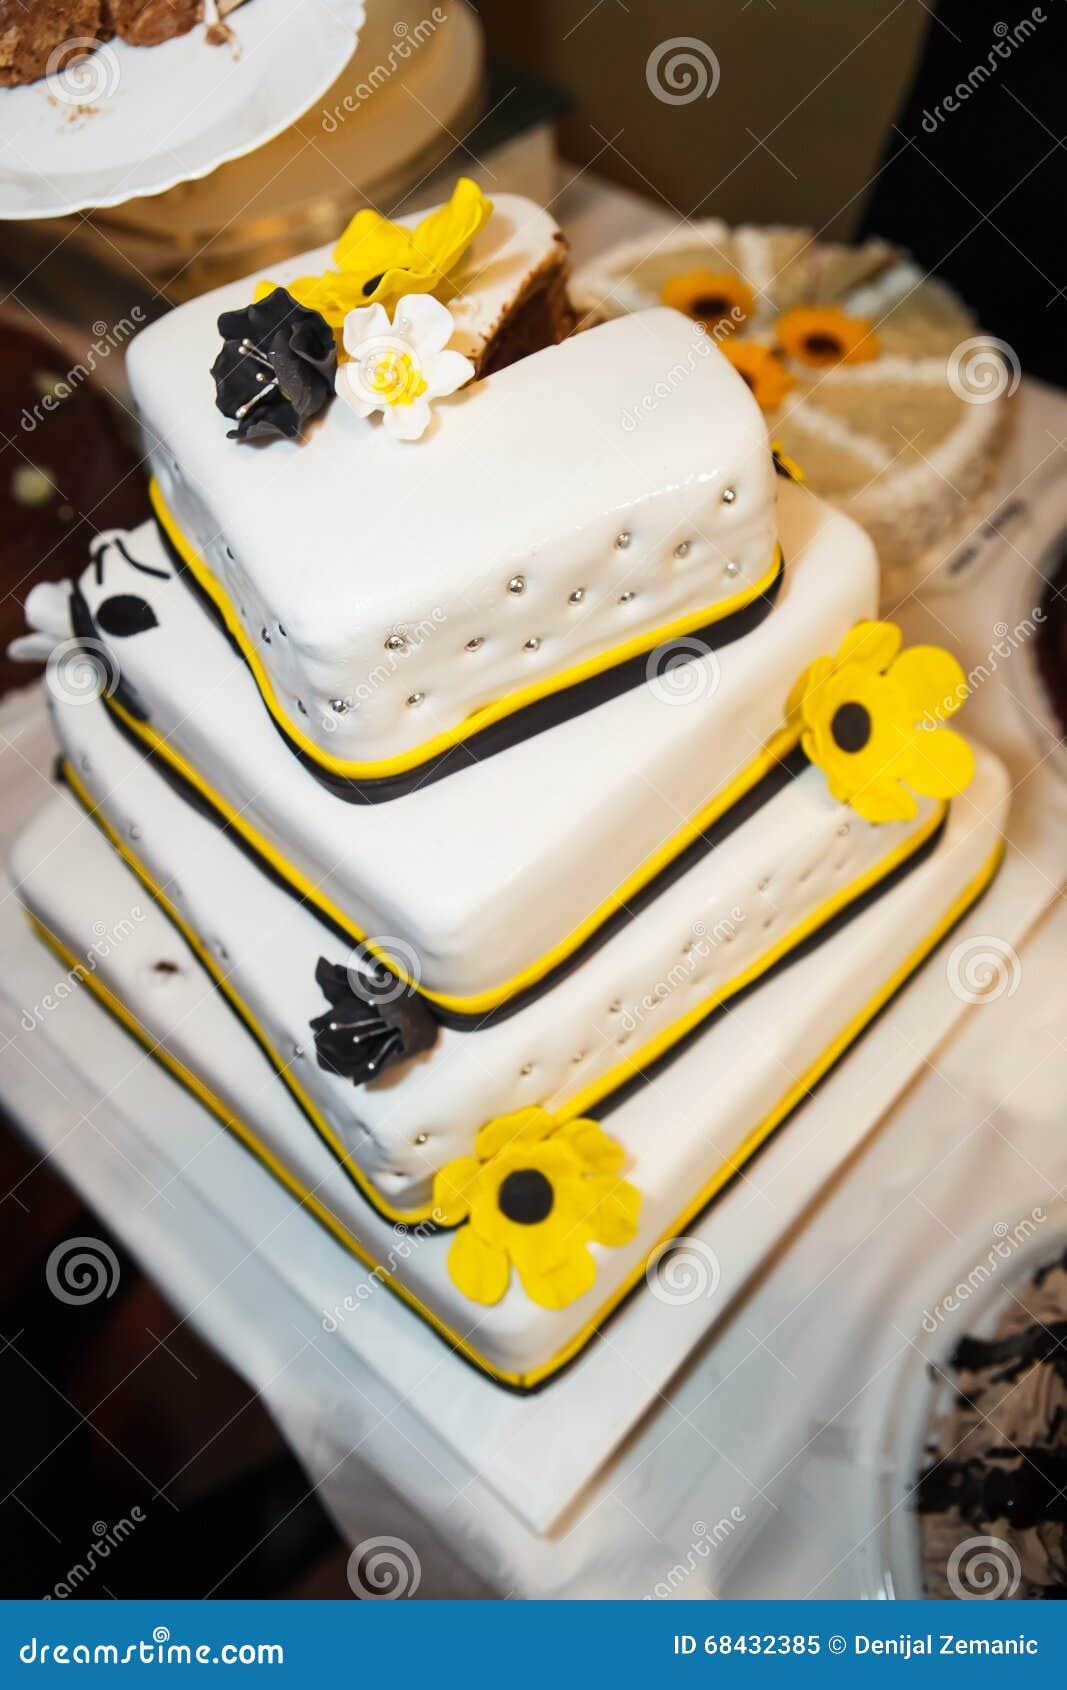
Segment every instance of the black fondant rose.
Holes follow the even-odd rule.
[[[248,441],[298,437],[304,423],[319,412],[333,395],[337,361],[335,340],[328,324],[318,312],[302,307],[283,289],[277,288],[263,299],[242,310],[222,313],[217,321],[224,343],[212,367],[218,409],[238,423],[228,438]]]
[[[318,1063],[322,1068],[352,1080],[356,1086],[377,1077],[384,1069],[434,1045],[438,1026],[424,1002],[410,989],[402,989],[400,981],[384,965],[368,957],[359,970],[333,964],[321,957],[316,968],[316,981],[332,1007],[311,1021]]]

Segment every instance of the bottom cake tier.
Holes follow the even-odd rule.
[[[646,1295],[645,1272],[734,1179],[768,1139],[789,1122],[803,1156],[801,1106],[814,1088],[981,895],[997,870],[1007,801],[1007,776],[993,757],[979,752],[973,785],[953,805],[935,846],[907,875],[820,944],[711,1018],[653,1076],[619,1094],[599,1115],[612,1142],[612,1162],[596,1129],[572,1138],[592,1182],[602,1181],[606,1200],[620,1162],[627,1190],[639,1195],[622,1225],[583,1231],[575,1220],[576,1244],[596,1268],[588,1287],[556,1308],[532,1300],[515,1273],[495,1303],[472,1301],[449,1264],[459,1242],[474,1231],[475,1206],[401,1229],[376,1212],[315,1132],[254,1037],[231,1009],[194,950],[70,796],[58,796],[20,837],[12,863],[18,893],[39,935],[100,1001],[352,1255],[352,1308],[384,1283],[458,1352],[498,1383],[526,1392],[545,1384],[580,1353],[629,1294]],[[510,1179],[528,1212],[514,1211],[529,1237],[568,1214],[562,1179],[556,1217],[533,1212],[539,1195],[516,1163],[512,1144]],[[529,1163],[553,1170],[542,1145],[532,1141]]]

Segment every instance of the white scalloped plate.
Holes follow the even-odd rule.
[[[267,142],[308,109],[336,78],[355,49],[365,14],[364,0],[251,0],[230,16],[233,45],[208,45],[203,25],[180,38],[155,47],[138,49],[118,40],[102,45],[76,68],[23,87],[0,90],[0,219],[50,218],[165,191],[182,181],[197,178]]]

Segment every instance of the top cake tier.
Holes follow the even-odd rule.
[[[657,309],[619,320],[535,352],[435,403],[430,426],[418,441],[399,441],[378,416],[363,417],[336,400],[301,439],[258,445],[227,438],[232,425],[215,407],[210,368],[219,347],[219,313],[248,307],[256,277],[183,305],[138,336],[129,350],[130,380],[146,427],[162,527],[237,642],[276,721],[294,748],[319,771],[348,782],[390,782],[486,735],[518,732],[526,709],[552,698],[557,713],[567,713],[566,688],[597,686],[665,639],[751,615],[777,581],[773,465],[760,410],[743,382],[700,329],[676,311]],[[558,272],[561,240],[551,217],[525,200],[501,196],[457,275],[452,346],[477,360],[545,272]],[[272,279],[281,285],[329,259],[318,252],[279,267]]]

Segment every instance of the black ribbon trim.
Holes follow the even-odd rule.
[[[797,1104],[782,1119],[757,1149],[750,1154],[698,1213],[688,1219],[686,1225],[690,1227],[698,1224],[734,1185],[743,1172],[747,1172],[811,1098],[815,1096],[834,1074],[840,1063],[856,1048],[887,1012],[918,971],[930,958],[926,955],[899,984],[879,1009],[845,1047],[826,1071]],[[428,1322],[428,1326],[446,1347],[477,1374],[500,1389],[521,1397],[537,1395],[558,1380],[586,1354],[589,1348],[609,1325],[628,1305],[633,1297],[645,1288],[643,1278],[639,1278],[574,1355],[545,1377],[530,1386],[499,1378],[489,1368],[449,1343],[448,1339]],[[688,1046],[691,1039],[713,1023],[718,1011],[709,1016],[670,1052],[665,1053],[664,1057],[639,1080],[650,1078],[675,1055]],[[992,882],[990,880],[961,912],[954,923],[941,937],[935,951],[953,934],[986,894]],[[97,1002],[104,1011],[112,1017],[127,1036],[132,1036],[120,1017],[102,1000],[97,998]],[[237,1140],[260,1167],[265,1167],[256,1154],[241,1138]],[[145,1043],[144,1048],[150,1056],[163,1067],[157,1050]],[[926,849],[921,852],[900,867],[906,871],[916,864]],[[889,882],[894,882],[899,871],[895,871],[880,887],[872,890],[888,889]],[[223,999],[243,1025],[248,1025],[224,995]],[[373,1209],[375,1207],[353,1180],[353,1187]],[[610,1112],[604,1106],[607,1099],[597,1108],[598,1118]],[[798,947],[797,952],[782,960],[786,964],[803,951],[803,947]],[[610,1096],[621,1103],[624,1087]],[[425,1230],[436,1230],[431,1222],[422,1223]],[[747,989],[731,1001],[738,1002],[747,994]],[[777,971],[777,967],[762,978],[768,979]],[[264,1049],[263,1041],[257,1037],[257,1043]],[[178,1083],[188,1086],[179,1078]]]
[[[799,746],[773,768],[720,817],[688,844],[675,858],[610,916],[571,953],[540,979],[488,1011],[468,1012],[448,1009],[429,999],[425,1000],[432,1016],[441,1024],[459,1031],[474,1031],[503,1022],[561,982],[679,878],[753,816],[809,765]],[[144,743],[132,728],[112,711],[107,712],[113,725],[154,767],[180,797],[217,828],[276,886],[307,908],[350,949],[362,943],[347,928],[305,898],[274,863],[260,853],[244,834],[234,829],[222,811],[166,759]]]
[[[388,801],[469,766],[472,761],[483,761],[622,694],[645,679],[649,654],[645,651],[606,670],[530,704],[478,730],[454,746],[399,774],[376,778],[347,778],[331,771],[297,745],[264,702],[268,718],[291,752],[326,788],[348,803],[364,804]],[[697,640],[709,650],[720,650],[756,629],[774,607],[786,570],[782,559],[774,579],[762,593],[734,613],[662,643],[665,660],[675,647],[679,659],[687,661],[699,656],[691,647]],[[157,517],[156,521],[161,541],[177,572],[226,637],[235,652],[248,667],[243,650],[222,619],[218,606],[197,580]]]

